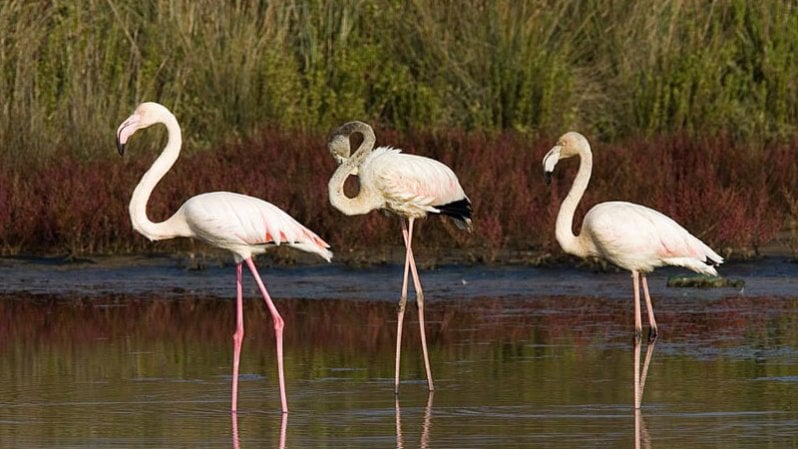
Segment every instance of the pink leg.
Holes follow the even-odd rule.
[[[431,393],[434,389],[428,353],[425,330],[424,307],[424,297],[412,250],[412,239],[414,219],[409,219],[409,230],[406,244],[408,248],[410,266],[416,292],[416,300],[419,318],[420,334],[423,354],[428,382],[428,389]]]
[[[395,368],[395,395],[399,393],[400,356],[401,352],[401,345],[403,322],[405,309],[407,300],[408,282],[408,275],[411,253],[410,251],[408,230],[403,217],[401,223],[403,237],[406,245],[406,257],[405,261],[403,282],[401,295],[399,303],[397,321],[397,338],[396,345]]]
[[[231,410],[236,413],[237,407],[237,397],[239,373],[240,353],[244,335],[243,307],[242,290],[242,266],[239,262],[236,266],[237,284],[237,297],[236,308],[237,312],[236,325],[236,330],[233,336],[234,342],[234,356],[232,382],[232,397]]]
[[[639,274],[635,269],[632,273],[634,293],[635,328],[634,335],[635,342],[639,341],[642,336],[642,327],[641,312],[639,292]]]
[[[658,332],[657,326],[654,315],[652,302],[649,293],[647,282],[646,274],[644,272],[641,276],[643,289],[646,302],[648,317],[650,326],[649,339],[650,342],[654,341],[657,338]]]
[[[284,368],[283,363],[283,334],[284,322],[268,293],[264,284],[254,264],[253,260],[250,258],[245,260],[261,292],[274,321],[274,326],[276,341],[276,347],[278,366],[278,375],[280,392],[282,409],[282,413],[288,413],[287,402],[285,388]]]

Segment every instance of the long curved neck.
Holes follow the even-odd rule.
[[[328,184],[329,198],[332,205],[337,209],[347,215],[356,215],[365,214],[380,207],[383,201],[371,186],[361,183],[358,195],[352,198],[346,196],[344,192],[344,184],[347,178],[356,171],[360,165],[372,151],[376,140],[372,128],[364,124],[354,123],[351,131],[342,133],[347,137],[356,131],[363,136],[363,140],[358,149],[352,156],[342,162],[332,176]]]
[[[156,185],[170,169],[178,158],[182,144],[182,137],[179,125],[175,117],[170,114],[161,121],[166,127],[168,132],[168,141],[160,156],[155,161],[148,171],[144,174],[133,192],[129,205],[129,212],[133,228],[140,233],[151,240],[159,240],[184,235],[184,233],[179,232],[174,223],[175,215],[163,222],[155,223],[148,218],[146,210],[149,199]]]
[[[585,257],[590,255],[590,251],[585,246],[581,238],[573,234],[573,222],[576,209],[588,185],[591,176],[592,168],[592,154],[588,146],[579,150],[580,165],[572,186],[568,194],[562,203],[556,221],[556,229],[555,234],[558,242],[565,252],[576,256]]]

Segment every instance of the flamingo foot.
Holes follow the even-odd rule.
[[[635,329],[633,336],[633,343],[635,344],[639,344],[642,340],[642,329]]]
[[[656,327],[652,327],[649,329],[648,342],[652,343],[656,341],[658,337],[658,331]]]

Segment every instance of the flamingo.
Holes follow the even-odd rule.
[[[420,333],[429,391],[434,391],[426,341],[424,318],[424,297],[412,250],[412,241],[414,221],[431,213],[450,216],[459,228],[472,231],[471,204],[453,171],[441,162],[421,156],[405,154],[400,150],[389,147],[373,148],[376,140],[372,127],[362,122],[352,121],[341,126],[332,133],[327,147],[339,165],[328,184],[330,202],[337,209],[347,215],[361,215],[379,209],[393,213],[400,217],[402,233],[406,249],[403,281],[398,313],[395,365],[395,394],[399,391],[400,352],[403,322],[408,290],[408,269],[412,272],[419,318]],[[358,175],[360,183],[359,193],[352,199],[344,194],[344,184],[349,175]],[[350,136],[355,133],[361,134],[363,140],[355,153],[350,156]]]
[[[543,158],[544,175],[548,184],[559,160],[576,156],[580,158],[579,168],[571,189],[561,205],[556,221],[556,239],[566,253],[584,258],[591,257],[602,258],[632,273],[635,307],[635,341],[642,337],[642,326],[639,291],[639,286],[641,278],[647,308],[649,324],[649,340],[653,341],[657,335],[657,328],[645,273],[651,272],[654,268],[667,265],[684,267],[699,273],[717,276],[716,265],[723,263],[723,258],[669,217],[655,210],[634,203],[618,201],[600,203],[591,208],[584,217],[580,234],[575,236],[572,230],[575,210],[587,187],[592,172],[592,153],[587,138],[576,132],[569,132],[560,137],[557,143]]]
[[[237,318],[234,336],[234,355],[232,385],[232,412],[237,410],[238,375],[241,347],[244,335],[242,292],[242,263],[246,263],[256,282],[273,319],[276,338],[277,363],[282,412],[288,413],[283,364],[283,334],[284,322],[268,293],[253,261],[254,256],[265,252],[268,248],[284,244],[297,249],[318,255],[329,262],[332,256],[329,245],[318,236],[279,208],[261,199],[230,192],[213,192],[201,194],[188,199],[173,215],[163,222],[155,223],[149,220],[146,210],[147,203],[154,188],[176,161],[180,153],[182,142],[181,130],[176,118],[167,108],[157,103],[146,102],[139,105],[133,114],[122,123],[117,130],[117,145],[120,155],[124,154],[125,143],[137,131],[159,123],[166,125],[169,140],[162,152],[134,189],[129,206],[129,212],[133,228],[152,241],[181,237],[192,237],[231,252],[236,263],[237,287]]]

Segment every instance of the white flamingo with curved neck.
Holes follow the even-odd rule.
[[[601,258],[632,272],[635,306],[635,339],[642,337],[642,324],[639,291],[641,278],[650,326],[649,339],[654,340],[657,335],[657,327],[647,284],[646,274],[657,267],[668,265],[684,267],[700,273],[717,276],[714,266],[723,263],[723,258],[669,217],[655,210],[633,203],[618,201],[600,203],[591,208],[584,217],[580,234],[575,236],[572,229],[575,210],[587,187],[592,172],[592,152],[587,139],[579,133],[569,132],[563,135],[543,159],[544,174],[548,183],[558,161],[575,156],[580,158],[579,168],[571,189],[561,205],[556,221],[556,239],[565,252],[582,258],[591,257]]]
[[[283,244],[304,251],[316,254],[329,262],[332,256],[327,243],[276,206],[260,199],[231,192],[212,192],[195,196],[187,200],[173,215],[163,222],[155,223],[148,218],[146,208],[150,195],[159,181],[169,170],[178,158],[182,143],[181,129],[174,115],[165,107],[157,103],[147,102],[138,106],[133,114],[120,125],[117,131],[117,146],[120,154],[124,154],[124,147],[128,140],[136,131],[159,123],[165,125],[168,132],[168,141],[161,154],[143,176],[133,192],[129,207],[131,221],[135,230],[151,240],[160,240],[178,237],[193,237],[215,246],[232,252],[236,263],[237,287],[237,323],[234,338],[234,353],[231,409],[236,412],[240,354],[244,333],[242,293],[242,262],[247,264],[259,288],[273,319],[276,339],[278,374],[282,412],[288,413],[283,364],[283,334],[284,322],[268,293],[253,261],[253,256],[263,253],[269,248]]]
[[[426,341],[424,318],[424,297],[412,250],[413,222],[430,214],[446,215],[453,219],[459,228],[471,231],[471,204],[453,171],[443,163],[426,157],[404,154],[400,150],[387,147],[374,148],[376,138],[372,128],[363,122],[353,121],[343,125],[333,132],[328,145],[331,154],[340,165],[328,183],[330,203],[346,215],[357,215],[380,209],[399,215],[406,249],[403,282],[398,314],[395,367],[395,393],[398,394],[402,329],[408,289],[408,271],[412,272],[419,318],[420,333],[429,391],[434,389]],[[358,175],[361,189],[355,198],[347,197],[344,192],[344,184],[349,175]],[[361,134],[363,140],[355,153],[350,155],[350,136],[355,133]]]

